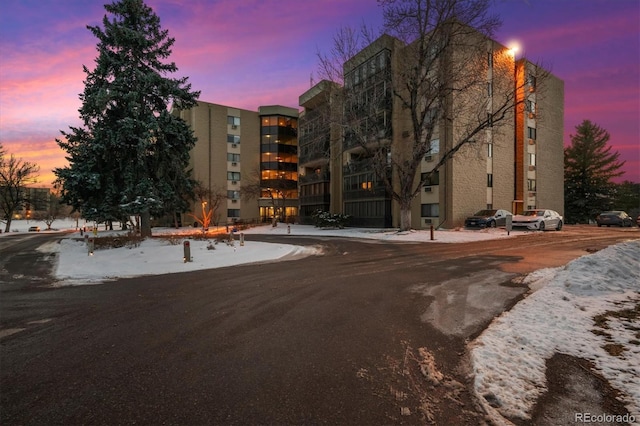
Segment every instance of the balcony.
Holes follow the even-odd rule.
[[[298,180],[301,185],[306,184],[322,182],[330,181],[330,173],[326,170],[319,173],[311,173],[304,175],[299,175]]]
[[[326,194],[310,195],[300,196],[299,201],[301,206],[308,205],[329,205],[330,201],[330,194]]]

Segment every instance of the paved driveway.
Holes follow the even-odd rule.
[[[602,230],[566,226],[566,230],[481,243],[455,244],[422,244],[285,237],[289,243],[324,245],[325,255],[281,262],[122,280],[102,285],[48,289],[46,277],[8,273],[25,253],[14,253],[0,276],[2,311],[0,330],[23,329],[1,338],[0,397],[0,424],[102,424],[125,423],[156,424],[421,424],[432,421],[438,424],[478,424],[484,417],[471,398],[465,342],[479,334],[496,314],[516,303],[527,289],[519,284],[518,275],[543,267],[559,266],[578,256],[639,235],[636,230]],[[32,261],[52,262],[46,255],[31,251]]]

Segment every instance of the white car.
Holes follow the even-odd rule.
[[[555,211],[546,209],[525,210],[522,214],[512,216],[512,228],[524,228],[532,230],[538,230],[543,231],[546,229],[552,229],[561,230],[563,225],[563,217]]]

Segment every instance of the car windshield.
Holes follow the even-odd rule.
[[[494,216],[496,212],[496,210],[482,210],[475,213],[475,216]]]
[[[544,216],[544,211],[530,210],[529,211],[525,211],[521,214],[524,216]]]
[[[609,212],[605,212],[601,213],[602,216],[606,216],[604,215],[611,216],[616,216],[620,215],[620,212],[616,211],[607,211]]]

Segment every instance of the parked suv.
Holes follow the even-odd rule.
[[[501,209],[487,209],[485,210],[481,210],[477,212],[472,216],[468,217],[465,221],[465,227],[475,227],[486,228],[484,227],[494,228],[497,226],[506,226],[506,217],[512,213]]]

